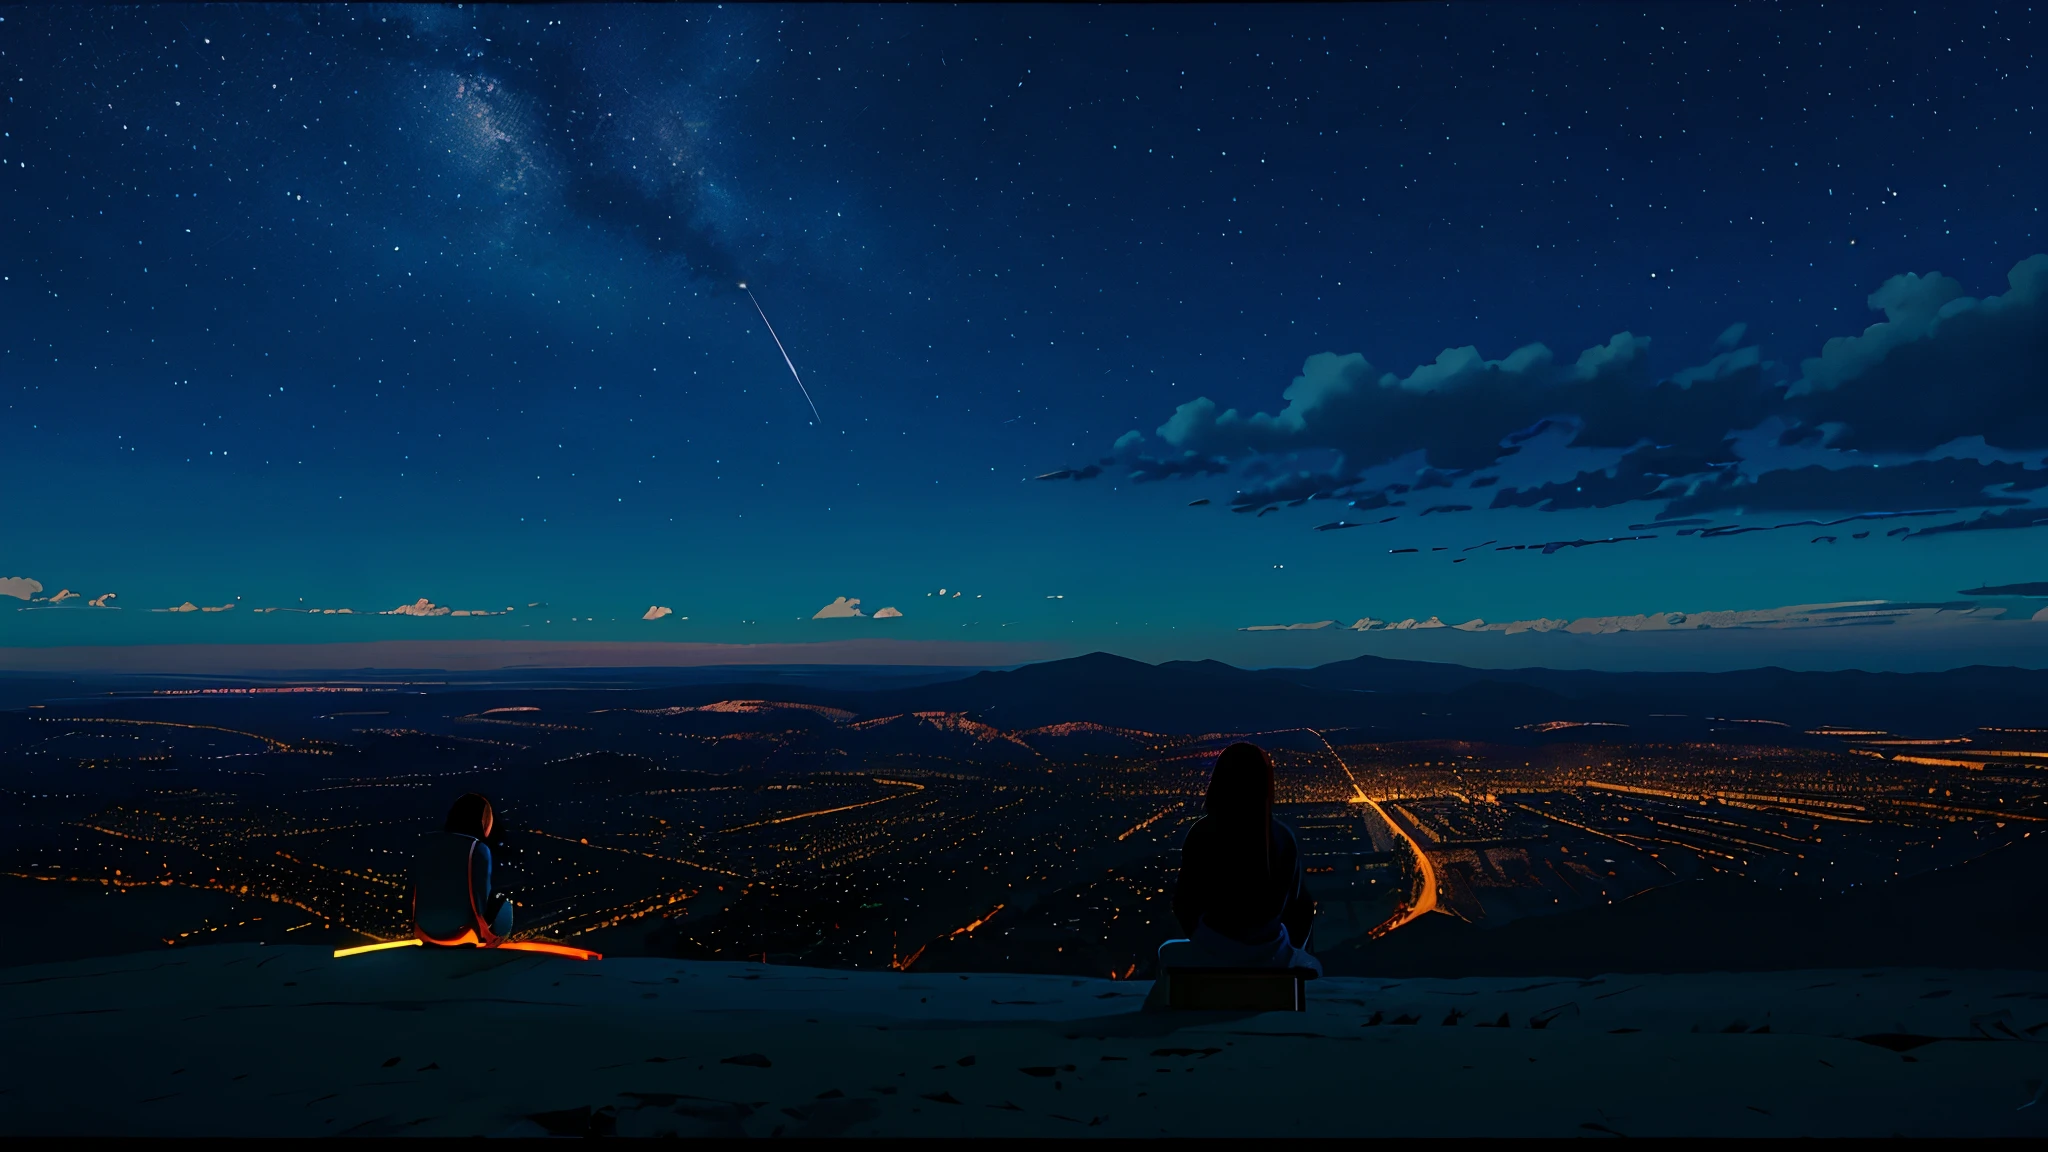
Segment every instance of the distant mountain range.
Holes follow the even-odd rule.
[[[1541,668],[1493,669],[1365,656],[1310,668],[1243,669],[1215,661],[1147,663],[1100,652],[1079,657],[925,683],[863,687],[843,679],[822,684],[738,672],[728,681],[634,688],[608,683],[621,706],[638,709],[697,708],[722,700],[780,701],[842,710],[848,717],[789,716],[795,726],[833,725],[922,712],[960,714],[998,731],[949,732],[949,739],[990,749],[996,737],[1057,725],[1087,724],[1164,734],[1253,732],[1292,728],[1365,729],[1377,739],[1460,738],[1524,740],[1546,738],[1538,726],[1554,724],[1555,738],[1625,740],[1760,740],[1800,743],[1808,730],[1824,726],[1883,730],[1909,736],[1948,736],[1988,727],[2048,729],[2048,670],[1980,666],[1921,673],[1799,672],[1773,667],[1721,673],[1572,671]],[[563,688],[498,686],[472,690],[496,703],[556,698]],[[1083,737],[1069,733],[1026,737],[1011,750],[1028,760],[1028,745]],[[706,728],[750,725],[752,718],[707,711]],[[1122,744],[1122,738],[1098,733],[1084,739]],[[1588,722],[1618,727],[1577,728]]]
[[[869,716],[918,711],[964,712],[987,724],[1010,731],[1079,720],[1166,733],[1249,731],[1294,727],[1383,728],[1388,736],[1496,735],[1551,721],[1624,723],[1636,738],[1686,738],[1732,721],[1766,721],[1777,739],[1823,725],[1943,734],[1981,726],[2048,728],[2048,670],[1976,667],[1929,673],[1797,672],[1772,668],[1720,673],[1622,673],[1534,668],[1499,670],[1366,656],[1312,668],[1248,670],[1213,661],[1147,664],[1103,653],[981,674],[955,681],[887,691],[833,694],[838,705]]]
[[[513,703],[558,704],[566,692],[605,694],[607,708],[695,711],[688,726],[708,732],[750,729],[758,718],[730,708],[697,711],[721,701],[779,701],[840,710],[832,714],[796,709],[780,721],[796,727],[833,726],[921,712],[963,714],[994,733],[946,723],[945,739],[989,756],[1000,744],[1019,760],[1075,742],[1123,746],[1128,736],[1070,731],[1032,734],[1030,730],[1077,723],[1163,734],[1254,732],[1293,728],[1364,729],[1370,739],[1764,740],[1795,743],[1820,726],[1884,730],[1907,736],[1953,736],[1981,727],[2048,730],[2048,669],[1975,666],[1936,672],[1801,672],[1772,667],[1717,673],[1496,669],[1365,656],[1309,668],[1244,669],[1215,661],[1174,661],[1155,665],[1100,652],[1074,658],[969,674],[921,668],[914,675],[735,669],[630,670],[587,669],[529,684],[501,675],[486,683],[431,686],[434,674],[422,672],[392,683],[401,695],[376,697],[380,706],[409,711],[405,698],[431,697],[433,713],[498,707]],[[161,690],[164,678],[0,677],[0,711],[38,702]],[[323,673],[298,673],[288,683],[317,682]],[[340,673],[351,682],[362,682],[363,673]],[[293,696],[262,697],[282,705]]]

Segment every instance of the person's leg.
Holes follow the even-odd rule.
[[[507,899],[502,901],[493,919],[491,929],[494,936],[501,940],[508,936],[512,930],[514,916],[513,903]]]
[[[1170,964],[1199,964],[1203,962],[1201,955],[1188,939],[1171,939],[1162,943],[1157,953],[1158,976],[1141,1007],[1141,1012],[1165,1011],[1170,1005],[1170,989],[1171,979],[1168,973]]]
[[[1155,1012],[1167,1010],[1170,1006],[1170,976],[1162,969],[1140,1007],[1140,1012]]]
[[[1285,917],[1285,923],[1291,942],[1294,947],[1306,950],[1310,947],[1310,939],[1317,910],[1312,902],[1302,902],[1289,909]]]

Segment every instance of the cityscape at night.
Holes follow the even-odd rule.
[[[0,1020],[0,1138],[695,1137],[725,1138],[2048,1137],[2048,75],[2039,7],[2012,3],[1390,0],[1318,4],[400,3],[0,5]]]
[[[1762,718],[1628,716],[1663,733],[1604,718],[1474,725],[1481,739],[1408,738],[1432,700],[1416,696],[1413,721],[1233,732],[1151,731],[1080,719],[1007,730],[953,710],[884,710],[906,693],[747,684],[669,687],[623,674],[605,687],[406,683],[115,687],[46,700],[5,714],[10,899],[76,926],[10,944],[17,960],[56,958],[107,946],[97,932],[148,930],[163,947],[235,940],[353,944],[407,937],[410,848],[456,794],[488,792],[502,813],[501,883],[518,897],[521,935],[580,944],[605,953],[914,971],[991,970],[1152,979],[1182,838],[1198,816],[1215,754],[1241,737],[1261,741],[1276,763],[1275,810],[1297,830],[1320,911],[1315,938],[1333,971],[1371,969],[1374,940],[1431,912],[1483,927],[1609,905],[1690,880],[1826,895],[1953,868],[2023,839],[2048,821],[2048,730],[1998,725],[1893,731]],[[981,673],[999,695],[1013,673]]]

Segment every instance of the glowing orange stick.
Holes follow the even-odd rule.
[[[580,960],[597,960],[603,958],[600,953],[571,946],[541,941],[516,941],[498,944],[497,949],[543,953],[562,956]]]
[[[600,953],[567,945],[541,941],[516,941],[502,943],[495,946],[498,950],[531,952],[557,955],[579,960],[597,960],[603,958]],[[339,949],[333,952],[333,958],[344,958],[384,950],[423,946],[423,941],[414,938]]]

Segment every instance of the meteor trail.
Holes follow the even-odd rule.
[[[814,422],[822,424],[822,419],[808,391],[787,352],[761,306],[745,282],[740,282],[737,286],[747,293],[784,359],[807,402],[813,408]]]

